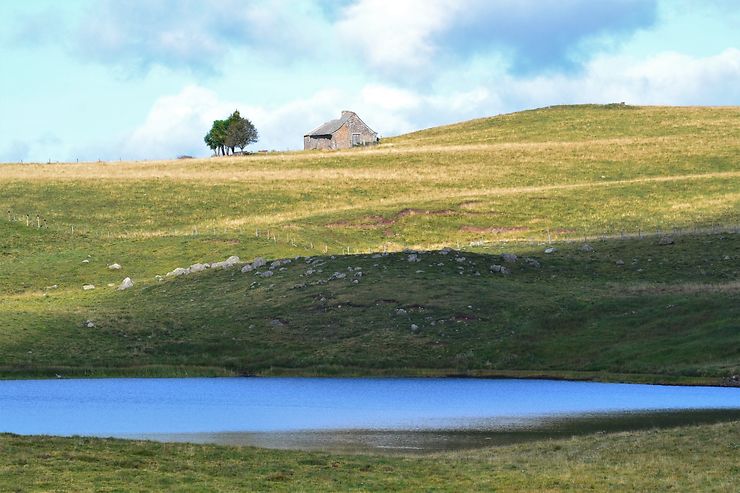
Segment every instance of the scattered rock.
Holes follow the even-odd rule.
[[[59,285],[55,284],[54,285],[48,286],[44,289],[48,290],[57,289]]]
[[[121,291],[129,289],[133,287],[134,286],[134,282],[132,281],[130,277],[126,277],[117,289],[119,291]]]
[[[579,250],[583,252],[589,253],[594,251],[593,247],[589,244],[587,243],[585,243],[580,246]]]
[[[81,260],[83,261],[81,262],[86,264],[90,262],[90,260],[89,259],[88,259]]]
[[[529,266],[533,268],[537,269],[541,268],[541,265],[539,261],[533,258],[528,257],[524,257],[524,262]]]
[[[467,260],[465,259],[467,258],[458,256],[459,257],[455,257],[455,261],[459,263],[463,263]]]
[[[674,241],[672,237],[668,236],[662,236],[658,242],[658,245],[662,246],[675,244],[674,243]]]
[[[415,332],[418,331],[419,328],[418,325],[414,324],[410,324],[412,325],[410,326],[411,330]]]
[[[622,266],[626,263],[623,260],[619,259],[617,260],[616,260],[615,264],[618,266]]]
[[[84,327],[89,328],[95,328],[96,326],[94,322],[90,320],[86,320],[83,324]]]
[[[557,252],[557,249],[554,247],[549,247],[544,250],[545,255],[546,254],[551,254]]]
[[[283,321],[279,319],[272,319],[269,324],[275,327],[281,327],[285,325],[284,321]]]
[[[95,289],[95,286],[91,284],[86,284],[84,285],[83,285],[82,289],[86,291]]]
[[[419,262],[420,260],[419,256],[418,255],[414,253],[415,254],[409,254],[407,258],[408,262]]]
[[[445,248],[441,250],[440,249],[439,254],[443,255],[447,255],[453,250],[449,248]]]
[[[406,310],[402,308],[399,308],[395,310],[395,313],[398,315],[406,315],[407,313],[407,311]]]
[[[499,273],[505,275],[506,275],[510,274],[510,270],[504,266],[496,264],[492,264],[490,268],[491,272],[495,273]]]
[[[378,253],[371,255],[372,260],[373,259],[377,259],[382,257],[382,254]]]
[[[189,274],[190,272],[189,268],[181,268],[179,267],[169,272],[165,275],[168,277],[175,277]]]
[[[240,258],[237,256],[231,256],[223,261],[219,262],[211,263],[210,268],[216,269],[220,268],[223,269],[229,269],[240,262]]]
[[[159,275],[155,275],[155,280],[159,281],[163,281],[164,280],[164,276]]]
[[[108,265],[108,269],[111,270],[119,270],[122,268],[120,264],[116,263],[112,263],[114,264]]]
[[[270,270],[266,270],[268,271],[259,272],[258,275],[264,278],[272,277],[274,274],[274,272]]]
[[[211,267],[210,266],[209,264],[196,263],[196,264],[191,265],[189,268],[190,273],[194,273],[203,271]]]
[[[517,255],[509,253],[502,253],[500,256],[503,261],[507,263],[516,263],[518,259]]]

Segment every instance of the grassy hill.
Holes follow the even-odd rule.
[[[427,130],[391,139],[375,148],[333,152],[299,152],[204,160],[64,164],[2,165],[0,171],[0,373],[5,376],[52,375],[293,373],[302,374],[453,373],[573,376],[634,380],[717,383],[740,370],[737,261],[740,214],[740,108],[671,108],[610,105],[545,108]],[[300,257],[268,279],[234,270],[212,271],[158,281],[154,276],[195,263],[221,260],[231,255],[275,259]],[[373,258],[372,252],[398,252],[404,249],[422,250],[420,262],[408,262],[408,252]],[[114,289],[125,275],[133,278],[137,286],[123,293]],[[508,265],[498,255],[515,252],[521,259]],[[658,239],[668,231],[676,243],[659,247]],[[507,266],[510,275],[491,272],[493,263]],[[456,249],[446,255],[430,252],[446,247]],[[106,268],[115,261],[124,267],[117,272]],[[346,274],[346,278],[328,281],[334,272]],[[548,241],[559,251],[544,254]],[[96,290],[82,291],[82,284],[95,284]],[[579,250],[585,240],[595,251]]]

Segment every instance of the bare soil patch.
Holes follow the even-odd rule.
[[[500,234],[514,232],[522,232],[529,231],[530,228],[521,226],[501,227],[484,227],[465,225],[460,227],[461,232],[483,233]]]

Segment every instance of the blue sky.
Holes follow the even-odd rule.
[[[740,1],[734,0],[211,0],[6,0],[0,3],[0,162],[57,161],[171,158],[180,154],[209,155],[202,139],[213,119],[225,117],[236,108],[255,123],[262,137],[253,149],[300,149],[304,133],[347,109],[355,110],[383,137],[441,124],[554,104],[623,101],[632,104],[705,105],[740,105]]]

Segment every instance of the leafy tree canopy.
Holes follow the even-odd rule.
[[[206,145],[218,155],[228,155],[230,151],[233,154],[236,147],[243,151],[246,146],[250,144],[258,141],[258,133],[251,121],[241,116],[237,109],[225,120],[215,120],[211,128],[204,138]]]

